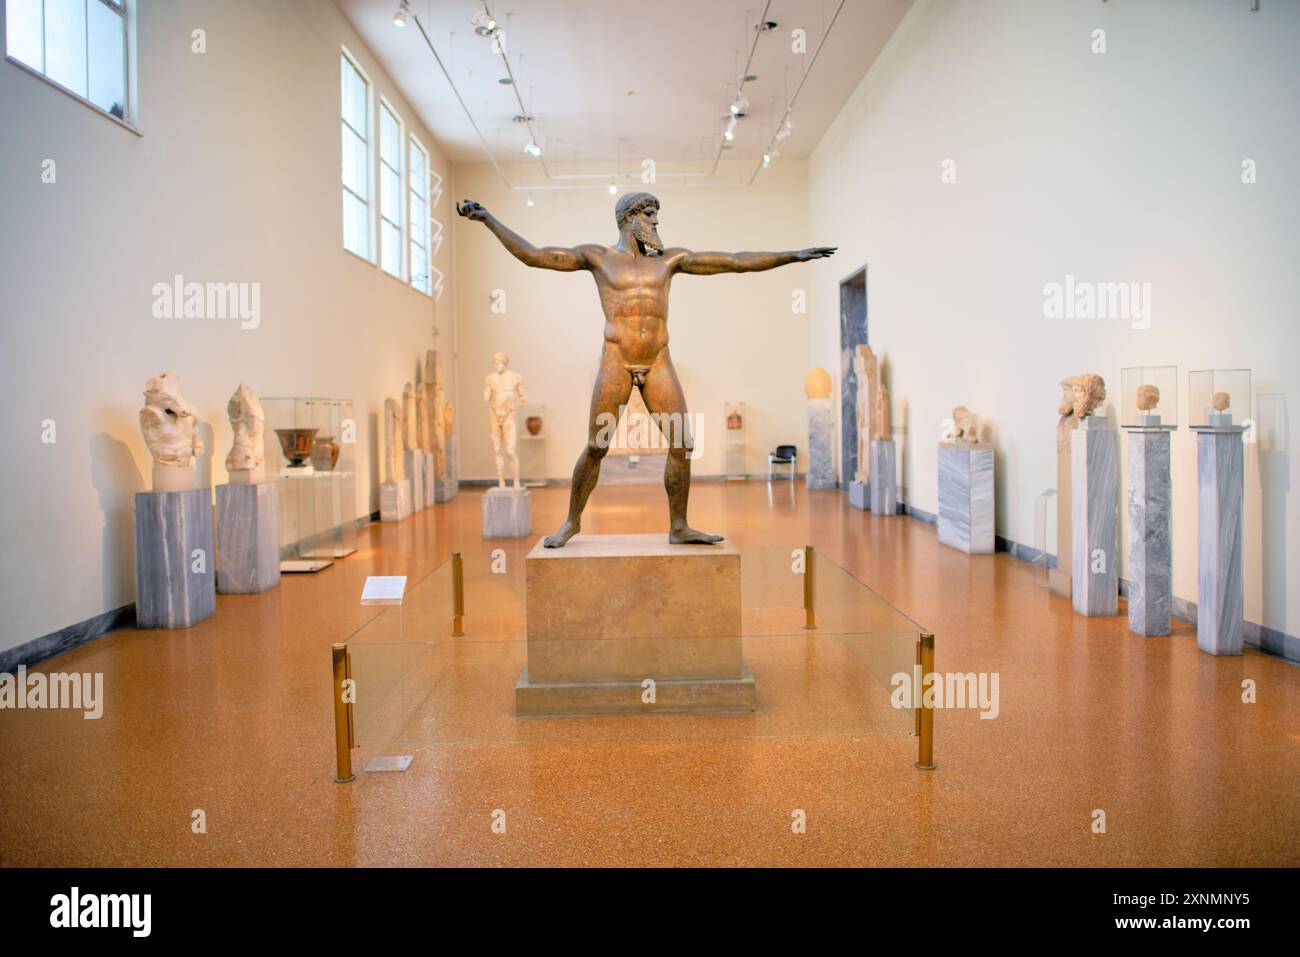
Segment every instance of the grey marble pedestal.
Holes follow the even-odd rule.
[[[400,522],[411,516],[410,485],[409,479],[398,482],[382,483],[380,487],[381,522]]]
[[[483,539],[504,538],[525,538],[532,534],[531,507],[531,493],[525,488],[489,488],[482,498],[482,535]]]
[[[1127,428],[1128,485],[1127,496],[1130,535],[1128,563],[1129,569],[1128,614],[1130,632],[1144,636],[1168,636],[1171,632],[1172,596],[1170,427]]]
[[[836,487],[836,478],[834,473],[832,455],[832,414],[831,399],[807,399],[809,458],[809,463],[806,475],[806,484],[808,489],[827,489]]]
[[[426,506],[424,498],[426,485],[424,453],[417,449],[407,449],[404,454],[405,472],[410,489],[410,506],[412,513],[422,511]]]
[[[960,444],[945,442],[938,446],[939,491],[938,537],[940,542],[970,554],[991,554],[994,550],[995,501],[994,496],[994,449],[976,444]]]
[[[435,502],[436,470],[435,455],[431,452],[422,452],[424,461],[423,466],[424,487],[423,498],[424,508],[430,508]]]
[[[848,493],[851,506],[865,511],[870,509],[870,483],[865,483],[855,480],[850,482]]]
[[[217,591],[226,594],[262,593],[280,583],[280,561],[278,537],[279,483],[262,482],[255,484],[225,484],[216,487],[217,546]]]
[[[448,436],[445,441],[445,449],[444,453],[446,461],[444,478],[435,477],[434,502],[441,503],[448,501],[456,496],[458,491],[457,452],[457,438]]]
[[[186,628],[213,615],[215,611],[215,562],[212,491],[207,487],[185,491],[136,493],[134,503],[135,521],[136,621],[140,628]]]
[[[1072,604],[1076,613],[1087,616],[1108,616],[1118,614],[1118,436],[1104,417],[1089,416],[1082,419],[1072,435]]]
[[[871,511],[876,514],[885,515],[897,514],[896,446],[893,439],[871,440],[870,447],[871,465],[870,500]]]
[[[1242,554],[1244,475],[1243,426],[1223,426],[1219,427],[1193,427],[1197,434],[1198,490],[1198,574],[1197,643],[1200,650],[1216,655],[1238,655],[1242,653],[1244,613]]]

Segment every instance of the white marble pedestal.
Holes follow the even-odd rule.
[[[243,594],[260,593],[278,585],[280,580],[280,561],[278,537],[279,484],[275,482],[263,482],[255,484],[224,484],[216,487],[217,560],[217,590],[224,594]]]
[[[434,502],[443,503],[455,497],[458,491],[457,452],[457,438],[448,436],[445,441],[444,451],[445,463],[445,476],[440,478],[435,476]]]
[[[482,499],[482,535],[483,539],[504,538],[527,538],[532,533],[531,507],[531,495],[527,488],[494,487],[487,490]]]
[[[424,495],[426,486],[425,469],[425,457],[423,451],[416,449],[407,449],[404,454],[405,472],[410,489],[410,508],[412,513],[422,511],[426,507]]]
[[[1108,616],[1118,614],[1118,436],[1104,417],[1089,416],[1082,419],[1071,437],[1072,485],[1072,604],[1076,613],[1087,616]]]
[[[895,515],[897,510],[896,446],[893,439],[873,439],[870,444],[871,467],[870,498],[870,506],[873,513],[883,515]]]
[[[866,483],[855,480],[850,482],[848,491],[850,506],[866,511],[870,509],[871,504],[870,499],[870,491],[871,487],[870,483]]]
[[[969,554],[992,554],[995,548],[994,449],[986,444],[960,444],[948,442],[938,444],[939,513],[938,518],[938,536],[940,542]]]
[[[411,516],[410,490],[411,486],[409,479],[398,482],[382,483],[380,487],[380,504],[381,522],[400,522]]]
[[[808,398],[807,403],[808,425],[809,464],[806,476],[807,489],[827,489],[836,487],[836,478],[834,473],[832,453],[832,410],[830,398],[822,399]]]
[[[1128,615],[1130,632],[1143,636],[1166,636],[1171,634],[1172,592],[1170,431],[1173,426],[1128,427],[1127,436],[1128,480],[1127,499],[1130,535],[1128,562],[1129,570]]]
[[[1200,650],[1216,655],[1240,655],[1243,646],[1244,602],[1242,553],[1244,477],[1243,426],[1193,427],[1197,434],[1198,492],[1198,574],[1197,643]]]
[[[207,487],[183,491],[139,492],[134,498],[136,601],[136,621],[139,628],[186,628],[213,615],[215,611],[215,562],[212,491]]]

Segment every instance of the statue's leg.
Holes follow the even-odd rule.
[[[511,413],[503,424],[502,429],[502,443],[505,453],[509,460],[513,477],[515,490],[520,488],[520,475],[518,458],[516,424],[516,413]]]
[[[668,352],[665,348],[647,375],[642,394],[648,409],[655,417],[669,447],[668,459],[665,470],[665,486],[669,503],[670,519],[669,542],[675,544],[711,544],[722,540],[724,536],[697,531],[687,524],[687,508],[690,485],[690,455],[694,446],[694,439],[683,393]]]
[[[543,541],[547,548],[561,547],[580,530],[580,519],[586,504],[599,478],[600,464],[607,453],[617,426],[620,407],[626,403],[631,391],[631,377],[622,362],[617,348],[607,344],[602,356],[601,363],[591,399],[588,441],[575,466],[573,473],[568,516],[563,526]]]
[[[498,481],[498,487],[505,487],[503,467],[501,425],[495,416],[490,416],[490,435],[492,443]]]

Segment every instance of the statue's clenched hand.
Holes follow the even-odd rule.
[[[476,201],[466,199],[457,204],[457,210],[458,214],[471,220],[482,222],[486,220],[489,215],[488,210],[481,204]]]

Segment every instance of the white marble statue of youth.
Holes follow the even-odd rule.
[[[520,488],[519,466],[516,451],[517,443],[516,414],[519,406],[527,401],[522,385],[522,376],[508,368],[509,358],[505,353],[496,353],[493,358],[495,371],[485,377],[484,399],[489,408],[489,430],[494,452],[499,488],[506,488],[504,473],[506,459],[510,460],[515,489]]]

